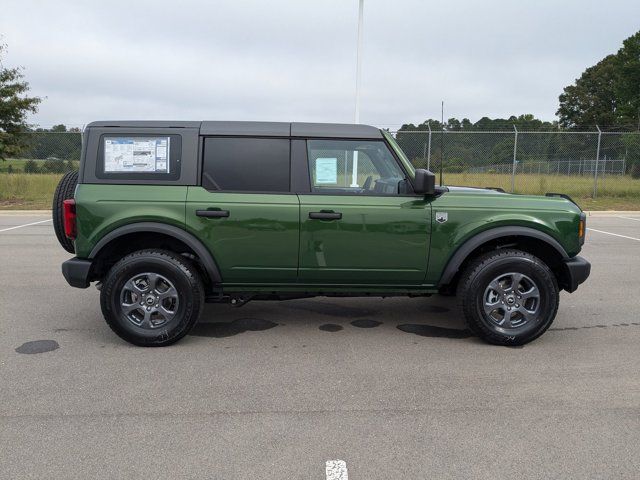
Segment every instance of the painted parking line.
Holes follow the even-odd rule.
[[[342,460],[326,460],[326,480],[348,480],[348,473],[347,469],[346,462]]]
[[[11,227],[3,229],[0,229],[0,232],[4,232],[24,227],[40,224],[51,221],[53,219],[48,219],[46,220],[40,221]]]
[[[603,234],[619,237],[632,240],[639,241],[640,243],[640,238],[637,238],[618,234],[610,232],[603,231],[595,229],[589,227],[588,229],[587,227],[587,231],[592,231]]]
[[[617,215],[617,218],[621,218],[625,219],[632,220],[640,222],[640,218],[636,218],[624,216]]]

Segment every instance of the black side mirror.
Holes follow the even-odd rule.
[[[431,195],[435,195],[435,181],[436,177],[435,174],[425,169],[415,169],[414,191],[419,194]]]

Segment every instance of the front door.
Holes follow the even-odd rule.
[[[186,208],[187,229],[200,238],[212,254],[220,270],[224,284],[267,284],[294,283],[297,277],[299,234],[299,204],[297,195],[290,193],[290,140],[283,138],[209,137],[204,139],[202,186],[189,187]]]
[[[321,283],[337,285],[420,285],[424,279],[428,260],[431,210],[429,199],[413,193],[404,172],[384,141],[368,140],[311,140],[306,141],[311,188],[310,194],[300,194],[300,254],[299,283]]]

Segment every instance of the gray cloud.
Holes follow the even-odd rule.
[[[22,65],[34,93],[47,97],[33,121],[45,126],[61,122],[78,126],[96,119],[242,119],[332,121],[353,121],[357,1],[180,1],[41,2],[22,0],[4,0],[0,20],[0,31],[9,47],[6,65]],[[547,119],[554,118],[559,93],[587,67],[620,47],[622,40],[637,31],[640,6],[638,1],[474,1],[442,2],[365,0],[365,18],[361,122],[391,127],[439,116],[440,100],[445,99],[445,115],[472,118],[528,113]]]

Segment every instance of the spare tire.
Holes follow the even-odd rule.
[[[52,217],[55,234],[61,246],[70,253],[74,253],[74,242],[65,235],[64,228],[63,201],[74,198],[75,189],[78,182],[78,171],[70,171],[63,176],[57,186],[53,197],[52,210]]]

